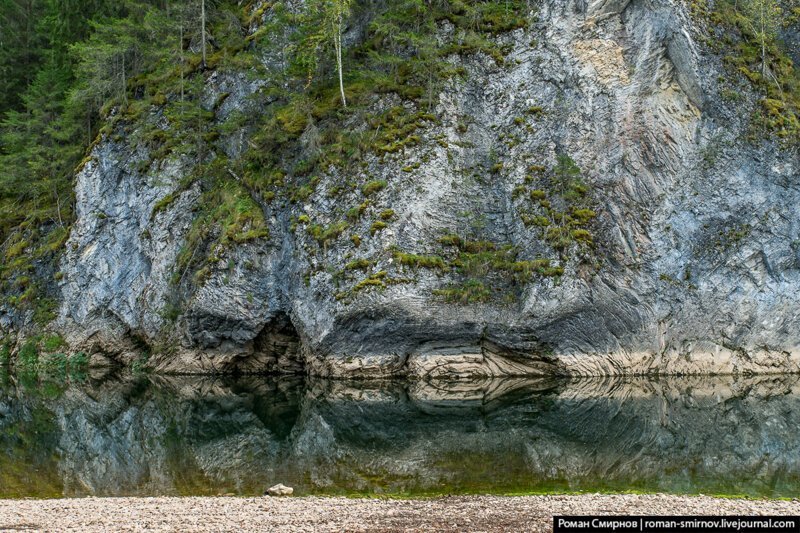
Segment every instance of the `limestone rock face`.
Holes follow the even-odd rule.
[[[144,169],[139,163],[151,157],[145,146],[132,154],[107,137],[95,148],[92,159],[77,176],[77,217],[62,265],[62,304],[57,324],[73,347],[127,363],[150,351],[146,364],[159,372],[301,372],[338,377],[378,377],[405,375],[431,379],[556,374],[572,375],[797,372],[800,368],[800,240],[798,156],[766,141],[745,141],[747,109],[755,104],[755,94],[734,105],[720,98],[721,59],[701,45],[702,31],[681,1],[551,1],[539,4],[537,24],[496,37],[508,52],[502,65],[482,53],[450,58],[466,75],[447,84],[438,96],[433,120],[417,131],[419,142],[395,156],[366,155],[362,169],[346,177],[333,167],[321,175],[315,193],[301,202],[276,201],[262,204],[271,236],[230,247],[197,286],[186,285],[192,275],[177,268],[201,191],[179,184],[197,162],[172,158]],[[394,251],[422,255],[440,255],[442,236],[453,233],[515,249],[519,260],[551,259],[565,270],[559,276],[539,276],[503,285],[505,292],[456,303],[441,295],[461,283],[456,272],[404,266]],[[582,171],[593,202],[592,245],[587,253],[557,254],[548,243],[541,227],[524,222],[532,200],[516,195],[535,166],[553,168],[559,154],[567,154]],[[206,88],[209,103],[228,95],[215,111],[220,122],[234,112],[253,113],[248,96],[277,82],[229,73],[211,73]],[[364,201],[360,186],[335,196],[330,191],[347,180],[364,183],[384,179],[386,186],[372,195],[368,215],[350,223],[343,234],[322,246],[296,221],[305,214],[324,227],[343,220],[345,210]],[[241,132],[223,140],[230,158],[246,143]],[[384,231],[369,230],[383,208],[394,211]],[[371,261],[372,271],[359,273],[345,267],[357,257]],[[378,111],[401,104],[396,96],[386,95],[373,102]],[[351,237],[364,237],[359,247]]]

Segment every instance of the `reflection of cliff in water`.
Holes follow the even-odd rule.
[[[240,380],[160,377],[93,381],[69,385],[23,386],[10,379],[0,383],[0,496],[259,493],[275,481],[293,485],[298,493],[438,493],[573,490],[632,490],[788,496],[800,496],[800,442],[795,435],[800,423],[800,384],[797,377],[725,378],[676,378],[656,380],[543,381],[510,379],[467,384],[305,382],[295,379],[249,378]]]

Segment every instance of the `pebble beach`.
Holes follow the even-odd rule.
[[[203,497],[101,498],[0,500],[0,531],[304,531],[324,532],[331,531],[470,531],[479,532],[514,531],[551,531],[553,515],[638,514],[800,515],[800,501],[731,499],[702,496],[581,494],[577,495],[517,496],[466,496],[408,500],[400,499],[360,499],[333,497]]]

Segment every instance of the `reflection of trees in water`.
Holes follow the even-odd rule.
[[[46,497],[54,497],[62,494],[62,483],[57,468],[58,456],[54,452],[60,431],[45,395],[40,391],[27,394],[16,389],[10,376],[0,374],[0,497],[17,497],[33,493]]]
[[[800,491],[800,446],[794,434],[800,420],[798,379],[794,377],[730,378],[617,379],[572,381],[511,379],[476,382],[352,382],[253,377],[238,379],[142,377],[92,381],[62,385],[43,395],[41,386],[22,386],[12,378],[0,382],[0,449],[3,453],[1,496],[79,494],[184,494],[259,493],[272,482],[285,482],[301,493],[530,491],[537,490],[639,490],[796,496]]]

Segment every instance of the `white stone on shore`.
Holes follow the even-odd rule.
[[[293,493],[293,488],[284,485],[279,483],[271,487],[267,490],[266,494],[270,496],[291,496]]]

